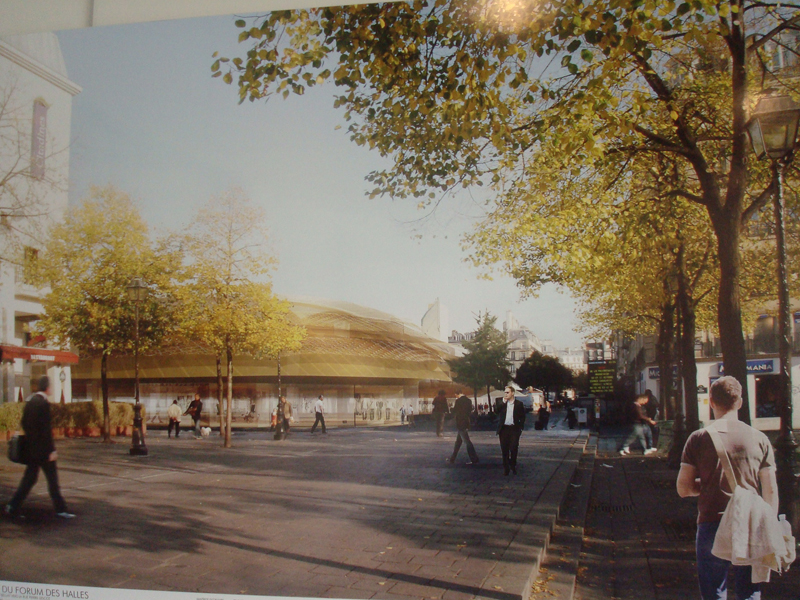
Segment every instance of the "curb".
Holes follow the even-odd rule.
[[[513,565],[495,565],[484,582],[499,580],[507,585],[503,586],[505,593],[521,600],[530,600],[546,558],[552,535],[565,508],[565,501],[590,438],[590,433],[586,431],[577,436],[566,456],[543,489],[508,548],[508,552],[513,552],[530,558]]]
[[[554,525],[543,561],[537,570],[537,576],[531,584],[528,596],[522,600],[570,600],[574,597],[585,524],[590,502],[595,460],[597,449],[597,437],[595,433],[588,440],[564,495],[557,520]]]

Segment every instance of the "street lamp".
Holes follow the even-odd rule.
[[[139,384],[139,370],[138,359],[139,337],[139,304],[145,297],[147,289],[142,280],[138,277],[133,279],[127,288],[129,299],[134,302],[135,308],[135,392],[134,421],[132,439],[132,444],[130,450],[131,455],[143,456],[149,454],[145,443],[141,410]]]
[[[796,452],[798,444],[793,435],[792,428],[791,336],[790,305],[786,260],[784,181],[785,170],[792,161],[800,114],[800,106],[790,97],[769,92],[758,101],[746,126],[756,155],[760,159],[766,156],[771,159],[774,215],[776,235],[779,312],[779,357],[781,366],[780,379],[780,433],[775,445],[777,465],[777,475],[781,512],[786,513],[796,534],[800,528],[800,495],[797,490],[799,477],[796,471]]]

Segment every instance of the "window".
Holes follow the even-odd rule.
[[[30,173],[33,178],[40,180],[44,178],[45,174],[46,138],[46,125],[48,105],[43,99],[37,98],[34,102],[33,111],[31,143],[31,154]]]

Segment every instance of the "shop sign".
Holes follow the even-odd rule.
[[[774,365],[774,359],[760,359],[756,360],[747,360],[747,374],[754,374],[773,373],[775,368]],[[720,376],[724,376],[724,363],[718,363],[718,367]]]

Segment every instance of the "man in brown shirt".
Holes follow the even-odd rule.
[[[715,536],[731,493],[711,437],[704,428],[692,433],[685,445],[679,474],[677,480],[677,490],[680,497],[698,496],[698,527],[696,545],[698,577],[703,600],[726,598],[728,570],[730,563],[711,554]],[[778,499],[773,449],[767,437],[761,432],[738,420],[738,410],[742,404],[742,387],[734,377],[722,377],[713,383],[710,389],[710,401],[715,419],[707,428],[714,428],[719,434],[726,452],[729,456],[738,485],[758,492],[777,514]],[[760,599],[760,586],[751,582],[751,566],[736,566],[732,569],[738,598],[756,600]]]

